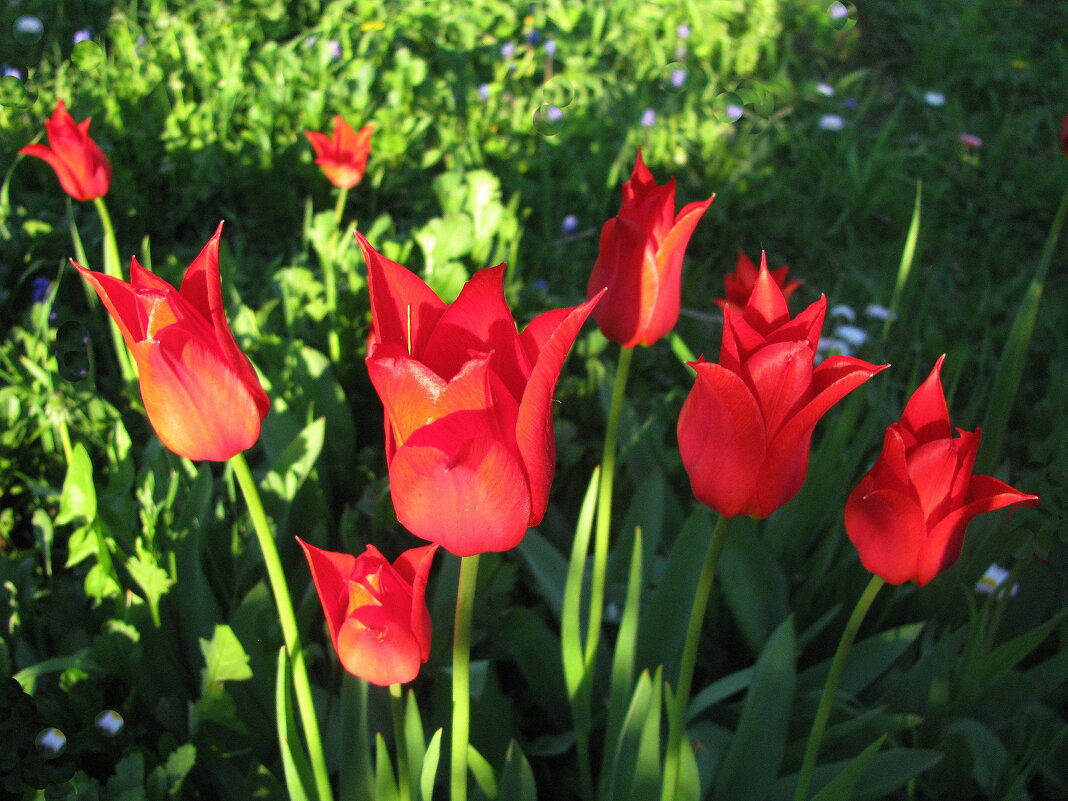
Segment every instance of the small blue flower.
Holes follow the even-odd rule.
[[[682,87],[686,80],[687,74],[685,69],[677,68],[672,70],[670,78],[671,85],[676,88]]]
[[[541,33],[536,29],[529,32],[526,36],[526,43],[533,45],[537,45],[541,40]]]
[[[539,290],[546,293],[549,289],[549,285],[547,281],[543,279],[538,279],[533,282],[533,286]]]
[[[641,118],[641,125],[644,127],[652,127],[656,122],[656,113],[653,108],[648,108],[643,111]]]
[[[577,217],[573,214],[568,214],[563,218],[561,226],[563,234],[568,235],[573,234],[578,229],[579,221]]]
[[[550,105],[545,110],[545,119],[549,122],[556,122],[564,118],[564,112],[558,106]]]
[[[484,83],[478,87],[478,93],[481,100],[484,101],[488,99],[490,95],[490,88],[488,84]]]
[[[691,29],[689,25],[685,24],[679,24],[676,31],[678,38],[685,40],[689,38],[691,34]]]
[[[332,60],[337,60],[341,58],[342,50],[339,40],[330,40],[328,43],[328,51]]]
[[[551,39],[547,39],[544,44],[544,48],[547,55],[551,56],[555,55],[556,51],[556,45],[555,40]]]
[[[72,39],[72,44],[77,44],[83,41],[87,41],[91,39],[93,34],[93,29],[88,27],[74,32]]]
[[[32,302],[35,304],[44,302],[47,298],[51,287],[50,279],[40,276],[34,279],[32,286]]]
[[[511,59],[515,53],[515,45],[511,42],[505,42],[500,49],[500,54],[503,59]]]
[[[857,99],[851,97],[844,100],[842,104],[844,109],[852,110],[856,109],[859,105]]]
[[[8,66],[4,66],[3,71],[3,77],[14,77],[20,80],[23,80],[23,76],[21,71],[14,67]]]

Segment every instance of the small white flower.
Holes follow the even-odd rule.
[[[21,33],[32,35],[43,33],[44,26],[41,20],[35,16],[25,15],[17,18],[14,24],[15,30]]]
[[[989,595],[994,595],[1002,587],[1009,577],[1010,572],[996,564],[992,564],[987,569],[975,586],[975,591],[980,594]],[[1019,586],[1014,583],[1009,592],[1010,597],[1018,595]]]
[[[944,105],[946,101],[945,95],[941,92],[935,91],[927,91],[924,95],[924,102],[928,105],[934,107],[940,107]]]
[[[842,340],[832,336],[821,339],[817,347],[817,351],[814,363],[819,364],[824,358],[837,355],[846,356],[851,356],[853,352],[848,343]]]
[[[839,325],[835,331],[835,336],[839,339],[844,341],[855,349],[862,347],[868,339],[868,334],[862,329],[856,326],[850,325]]]
[[[892,313],[888,308],[877,304],[869,304],[864,311],[865,316],[870,318],[884,321],[891,318]]]
[[[824,82],[819,82],[816,87],[816,91],[820,94],[827,97],[831,97],[835,95],[835,88],[829,84]]]
[[[853,323],[856,319],[856,314],[852,307],[845,304],[837,304],[831,308],[828,313],[832,319],[837,318],[843,319]]]
[[[821,115],[819,122],[819,127],[824,130],[831,131],[840,131],[844,128],[845,122],[841,116],[832,114]]]
[[[744,108],[737,104],[729,104],[726,109],[726,114],[729,121],[733,122],[741,118],[744,113]]]
[[[652,127],[656,122],[656,112],[651,108],[644,109],[641,119],[641,125],[644,127]]]

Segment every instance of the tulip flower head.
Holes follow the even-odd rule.
[[[259,438],[261,422],[269,410],[269,402],[252,365],[237,346],[224,314],[217,252],[223,223],[186,271],[179,290],[132,260],[130,283],[73,264],[93,287],[117,325],[137,365],[141,394],[149,421],[167,449],[193,460],[224,461],[252,446]]]
[[[334,125],[332,138],[320,132],[310,131],[305,132],[316,154],[316,162],[322,169],[328,180],[337,187],[347,189],[355,186],[363,179],[370,151],[370,141],[374,128],[374,124],[364,126],[357,132],[338,114],[334,119]]]
[[[912,581],[921,587],[956,562],[962,550],[966,526],[976,515],[1014,505],[1036,506],[1039,496],[1023,493],[992,477],[972,473],[982,433],[958,430],[954,438],[940,377],[943,355],[907,404],[900,420],[887,428],[880,457],[849,496],[845,509],[845,526],[865,568],[894,585]]]
[[[433,544],[405,551],[392,565],[372,544],[359,557],[320,549],[297,538],[308,560],[314,584],[320,599],[331,639],[343,667],[349,672],[373,684],[384,686],[412,681],[429,657],[431,641],[431,620],[425,600],[428,573],[438,546]]]
[[[834,356],[813,367],[826,310],[824,296],[791,320],[784,293],[769,271],[763,255],[755,286],[744,310],[729,304],[724,308],[724,324],[719,364],[700,361],[691,364],[697,372],[696,381],[681,410],[677,428],[681,456],[697,499],[726,517],[743,514],[762,519],[791,499],[799,491],[807,472],[811,438],[816,423],[836,402],[884,368],[847,356]]]
[[[417,275],[380,255],[357,233],[368,268],[373,328],[366,362],[370,378],[384,406],[386,450],[392,498],[399,521],[411,532],[460,556],[510,549],[518,544],[529,526],[538,524],[545,512],[555,459],[551,397],[565,358],[579,330],[600,296],[571,309],[557,309],[539,315],[519,334],[503,294],[504,265],[477,271],[451,306],[444,303]]]
[[[603,287],[609,290],[593,314],[606,338],[626,348],[652,344],[674,327],[679,316],[682,266],[686,247],[697,223],[714,198],[688,204],[674,215],[675,179],[659,187],[643,161],[639,150],[630,179],[623,185],[623,201],[618,215],[602,226],[599,254],[587,286],[587,298],[593,298]]]
[[[35,156],[44,160],[53,168],[65,192],[76,200],[85,201],[96,199],[107,194],[112,176],[111,165],[99,147],[89,136],[90,117],[76,124],[62,101],[58,100],[52,117],[44,123],[49,145],[37,143],[25,146],[18,152]]]
[[[759,271],[755,264],[744,252],[739,249],[735,270],[724,277],[726,298],[717,298],[712,301],[722,310],[728,303],[734,305],[737,310],[743,310],[754,288]],[[790,268],[786,265],[770,271],[773,279],[783,292],[785,298],[789,299],[793,292],[803,283],[799,280],[787,281],[787,276]]]

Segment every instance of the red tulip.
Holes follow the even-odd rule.
[[[835,356],[813,366],[826,309],[825,296],[791,320],[783,292],[772,277],[763,258],[752,295],[743,311],[729,304],[724,310],[724,325],[719,364],[700,361],[691,364],[697,372],[696,382],[681,410],[677,428],[681,456],[696,498],[724,516],[747,515],[762,519],[793,498],[806,477],[811,437],[817,421],[840,399],[884,368],[851,357]]]
[[[712,301],[722,310],[728,303],[734,305],[739,312],[744,308],[754,288],[758,274],[758,268],[747,255],[739,249],[737,262],[734,272],[725,276],[726,299],[717,298]],[[786,278],[789,271],[788,265],[770,271],[773,279],[783,292],[784,296],[787,300],[803,281],[797,280],[787,282]]]
[[[109,189],[112,173],[110,163],[96,143],[89,136],[90,117],[77,124],[66,109],[62,100],[58,100],[52,116],[45,124],[49,146],[38,143],[25,146],[19,152],[39,157],[52,166],[64,190],[76,200],[87,201],[106,195]]]
[[[567,352],[598,298],[569,309],[557,309],[539,315],[519,334],[503,295],[504,265],[478,271],[451,305],[446,305],[418,276],[377,253],[360,234],[356,234],[368,266],[373,329],[366,366],[385,411],[386,452],[393,502],[399,521],[418,537],[440,544],[458,557],[510,549],[519,543],[528,527],[539,523],[545,511],[555,458],[551,398]]]
[[[338,114],[334,119],[333,136],[329,137],[322,133],[311,131],[305,132],[316,154],[316,163],[319,164],[329,181],[339,188],[351,188],[359,183],[364,175],[370,150],[370,140],[374,129],[374,125],[366,125],[357,132]]]
[[[306,553],[314,584],[321,602],[331,639],[343,667],[349,672],[373,684],[384,686],[412,681],[429,657],[431,641],[431,621],[425,600],[425,593],[429,570],[438,546],[434,544],[408,550],[392,564],[371,544],[360,557],[320,549],[297,538]]]
[[[1063,154],[1068,157],[1068,113],[1066,113],[1062,120],[1060,131],[1060,142]]]
[[[965,530],[971,519],[982,513],[1017,504],[1032,506],[1038,504],[1039,496],[1023,493],[992,477],[972,474],[982,432],[957,431],[960,437],[953,437],[940,375],[944,356],[940,357],[928,378],[910,398],[899,422],[891,424],[886,431],[882,454],[850,495],[845,506],[845,526],[865,568],[894,585],[910,580],[922,587],[955,562],[961,553]]]
[[[252,446],[259,437],[261,421],[269,409],[269,402],[252,365],[237,346],[224,314],[217,252],[223,223],[185,273],[179,291],[132,259],[130,283],[74,265],[94,288],[119,329],[138,367],[141,394],[149,420],[164,445],[176,454],[195,460],[224,461]]]
[[[622,205],[618,215],[604,224],[601,233],[599,254],[588,283],[587,298],[593,298],[603,287],[608,289],[603,302],[598,305],[594,316],[605,337],[626,348],[652,344],[674,327],[679,316],[681,273],[685,250],[695,226],[714,198],[689,204],[674,216],[675,179],[659,187],[643,162],[639,149],[630,180],[624,184]]]

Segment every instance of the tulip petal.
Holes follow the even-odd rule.
[[[328,551],[309,544],[298,537],[297,541],[301,546],[307,558],[313,581],[320,599],[331,640],[335,643],[347,613],[348,592],[345,581],[352,575],[357,563],[357,558],[351,554]]]
[[[761,408],[766,435],[769,440],[774,439],[783,426],[809,398],[812,381],[814,352],[807,341],[770,344],[752,354],[742,367],[742,376]]]
[[[402,525],[418,535],[438,544],[457,556],[467,556],[490,551],[504,551],[516,546],[525,535],[531,510],[530,493],[516,489],[526,487],[526,473],[506,443],[478,435],[478,412],[458,412],[422,428],[406,443],[398,448],[389,466],[390,484],[395,511]]]
[[[369,290],[375,338],[377,342],[389,342],[402,346],[411,355],[420,358],[439,319],[447,307],[445,303],[416,275],[404,267],[378,253],[358,230],[354,232],[368,267]]]
[[[242,379],[214,348],[208,346],[176,324],[160,331],[155,340],[134,343],[131,347],[139,372],[141,394],[150,423],[166,447],[181,456],[194,460],[224,461],[252,446],[259,437],[261,417],[257,402]]]
[[[385,686],[409,682],[416,678],[422,663],[420,645],[409,629],[395,625],[381,624],[372,627],[350,616],[345,621],[340,629],[335,647],[343,667],[349,672],[377,686]]]
[[[603,289],[591,299],[573,308],[547,312],[534,319],[524,331],[521,340],[529,355],[537,341],[542,340],[519,407],[515,431],[515,438],[529,482],[530,494],[530,512],[529,525],[537,525],[541,520],[548,502],[548,494],[555,468],[555,442],[552,419],[552,397],[566,357],[582,326],[597,304],[604,301]],[[556,323],[550,335],[544,336],[549,324]]]
[[[901,417],[901,423],[910,437],[906,442],[910,447],[919,442],[951,437],[952,433],[948,409],[941,381],[941,369],[945,358],[943,354],[937,361],[928,377],[912,395],[906,405]]]
[[[761,474],[767,443],[762,416],[757,401],[739,376],[717,364],[703,362],[695,365],[697,376],[695,384],[684,403],[678,419],[677,433],[681,457],[697,499],[727,517],[748,513],[758,484],[763,480]]]
[[[412,603],[411,628],[420,646],[420,658],[424,662],[429,658],[432,634],[432,623],[425,600],[425,594],[431,565],[439,546],[435,544],[406,550],[394,563],[394,568],[404,581],[412,587]]]
[[[857,549],[862,563],[867,570],[878,575],[891,584],[897,585],[914,578],[918,558],[924,545],[927,530],[922,510],[915,498],[905,493],[884,489],[875,489],[870,477],[865,477],[849,496],[845,508],[845,524],[848,536]]]
[[[119,329],[127,346],[132,348],[135,343],[144,339],[147,320],[142,307],[128,283],[116,278],[83,267],[72,259],[71,263],[92,286]]]
[[[637,345],[658,298],[660,285],[655,258],[655,243],[638,223],[624,217],[616,217],[607,221],[602,228],[598,255],[587,286],[587,296],[591,297],[603,288],[607,288],[605,299],[593,313],[598,325],[607,338],[625,348]]]

